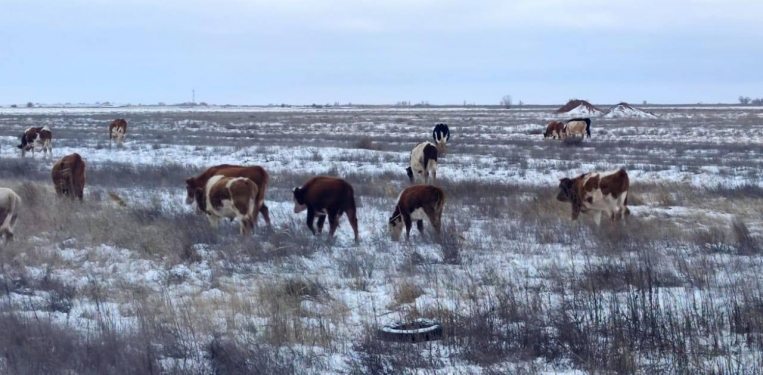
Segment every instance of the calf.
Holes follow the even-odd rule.
[[[239,219],[240,235],[249,235],[256,224],[259,210],[257,202],[258,187],[253,181],[244,177],[228,177],[216,175],[208,179],[205,187],[196,189],[194,193],[195,200],[200,210],[204,212],[213,228],[218,228],[221,218]]]
[[[127,123],[125,119],[115,119],[110,123],[109,128],[109,136],[110,142],[116,140],[118,144],[122,144],[126,135],[127,127]]]
[[[259,210],[268,226],[270,226],[269,210],[264,202],[266,190],[269,182],[269,174],[265,169],[259,166],[245,166],[222,164],[223,165],[212,166],[197,176],[186,179],[186,187],[187,191],[186,204],[193,204],[195,201],[194,195],[196,190],[206,186],[207,181],[212,177],[218,175],[226,177],[244,177],[249,179],[255,183],[258,188],[256,200],[256,204],[259,208]],[[259,217],[255,216],[256,220]]]
[[[445,200],[445,195],[442,189],[428,185],[416,185],[405,189],[399,196],[393,213],[388,222],[388,227],[393,241],[398,241],[404,225],[406,232],[406,240],[409,240],[413,220],[415,220],[419,232],[423,234],[423,220],[426,216],[430,223],[434,228],[439,237],[441,229],[441,219],[442,211]]]
[[[84,193],[84,189],[86,181],[85,163],[79,154],[73,153],[62,158],[54,164],[51,174],[57,196],[69,196],[71,199],[78,198],[82,201]]]
[[[549,138],[554,139],[562,139],[564,132],[564,124],[559,121],[551,121],[547,126],[546,132],[544,134],[544,140]]]
[[[47,125],[42,127],[30,127],[21,135],[21,144],[17,146],[21,151],[21,156],[24,157],[27,151],[32,150],[34,156],[36,149],[42,149],[44,158],[48,156],[48,151],[52,157],[52,133]]]
[[[446,143],[448,142],[450,134],[449,133],[449,129],[447,125],[443,123],[440,123],[435,126],[433,130],[433,138],[438,150],[443,154],[446,150]]]
[[[590,130],[590,118],[575,118],[568,121],[567,122],[564,128],[564,132],[566,137],[573,136],[571,135],[580,134],[582,138],[587,135],[589,139],[591,135]]]
[[[341,215],[345,212],[354,232],[355,242],[359,242],[358,228],[354,195],[354,191],[351,185],[346,181],[338,178],[320,176],[311,178],[301,187],[297,187],[293,189],[294,212],[299,213],[307,209],[307,226],[315,236],[316,232],[313,228],[313,222],[316,215],[318,216],[318,233],[321,233],[326,217],[328,217],[330,226],[329,236],[333,236],[338,226]]]
[[[570,202],[572,206],[572,220],[577,220],[580,213],[592,212],[595,222],[599,226],[602,212],[609,216],[612,222],[622,219],[624,215],[629,215],[630,211],[627,207],[629,188],[629,178],[627,172],[622,168],[617,170],[604,173],[591,172],[572,179],[568,178],[562,178],[559,185],[560,191],[556,199],[563,202]]]
[[[433,179],[436,180],[437,167],[438,151],[436,146],[430,142],[427,141],[420,143],[412,150],[410,160],[410,167],[406,168],[407,175],[412,183],[417,183],[423,180],[424,184],[428,183],[429,173],[431,170]]]
[[[19,209],[20,211],[21,200],[19,196],[12,190],[8,188],[0,188],[0,236],[4,235],[7,242],[13,240],[14,236],[13,231],[17,220]]]

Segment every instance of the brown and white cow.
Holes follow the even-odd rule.
[[[582,138],[586,136],[586,134],[589,139],[591,135],[590,130],[590,118],[575,118],[568,121],[567,122],[564,128],[564,133],[566,137],[579,134]]]
[[[549,138],[554,139],[562,139],[564,134],[564,123],[557,121],[551,121],[547,126],[546,132],[544,134],[544,140]]]
[[[13,240],[14,236],[13,232],[18,216],[21,204],[21,198],[12,190],[8,188],[0,188],[0,236],[4,235],[6,242]]]
[[[345,180],[331,177],[319,176],[310,179],[301,187],[297,187],[293,189],[294,212],[299,213],[307,209],[307,226],[315,236],[316,232],[313,227],[314,217],[318,215],[318,233],[322,232],[323,226],[327,216],[330,226],[329,236],[333,236],[338,226],[341,215],[345,213],[354,232],[355,242],[359,242],[356,206],[353,187]]]
[[[436,180],[438,152],[436,144],[427,141],[420,143],[412,150],[410,160],[410,166],[405,169],[411,183],[420,183],[418,182],[428,183],[429,173],[432,172],[433,180]]]
[[[110,123],[109,128],[109,135],[110,141],[116,140],[118,144],[122,144],[126,135],[127,127],[127,123],[125,119],[115,119]]]
[[[194,195],[195,200],[198,206],[206,215],[212,227],[217,229],[222,218],[239,219],[240,235],[249,235],[256,224],[259,210],[257,203],[258,187],[253,181],[244,177],[227,177],[220,175],[211,176],[203,188],[196,188]]]
[[[412,225],[412,221],[415,221],[419,232],[423,234],[423,221],[426,216],[439,237],[441,230],[441,218],[443,207],[445,200],[445,194],[442,189],[429,185],[416,185],[406,188],[399,196],[394,211],[388,222],[388,227],[393,241],[399,241],[403,227],[405,227],[406,233],[406,240],[409,240]]]
[[[86,183],[86,164],[79,154],[73,153],[62,158],[54,164],[51,174],[57,196],[68,196],[72,199],[76,198],[83,199],[85,183]]]
[[[627,207],[629,188],[629,178],[627,172],[622,168],[617,170],[603,173],[593,172],[581,175],[575,178],[562,178],[559,185],[560,191],[556,199],[563,202],[570,202],[572,206],[572,220],[577,220],[580,213],[592,213],[595,222],[599,226],[602,213],[606,214],[613,222],[621,219],[631,213]]]
[[[47,125],[42,127],[31,127],[25,130],[25,131],[21,137],[21,144],[17,146],[21,151],[21,156],[24,157],[27,151],[31,150],[34,156],[36,150],[41,149],[44,153],[43,157],[47,157],[49,151],[52,157],[52,133]]]
[[[195,191],[199,188],[205,187],[208,180],[212,177],[218,175],[226,177],[244,177],[250,179],[257,185],[258,189],[256,200],[256,204],[259,208],[259,210],[268,226],[270,226],[269,210],[264,202],[266,190],[269,182],[269,174],[265,169],[259,166],[244,166],[225,164],[212,166],[197,176],[186,179],[186,187],[187,191],[186,204],[193,204],[195,201]]]

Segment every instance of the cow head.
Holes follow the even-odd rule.
[[[187,194],[186,200],[186,204],[190,205],[194,203],[196,191],[197,189],[195,185],[195,178],[192,177],[185,180],[186,184]]]
[[[564,178],[560,179],[559,188],[560,190],[557,196],[557,200],[563,202],[568,202],[572,201],[574,182],[571,178]]]
[[[411,167],[407,167],[406,170],[407,176],[408,176],[411,183],[415,182],[414,181],[414,176],[413,171]]]
[[[388,222],[388,229],[390,234],[393,241],[399,241],[404,225],[402,217],[397,209]]]
[[[305,191],[299,187],[295,187],[293,190],[293,200],[295,205],[294,209],[294,213],[299,213],[303,211],[307,208],[305,200]]]

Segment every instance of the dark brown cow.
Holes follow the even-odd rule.
[[[394,241],[398,241],[404,226],[406,230],[406,240],[409,240],[413,220],[415,220],[419,232],[423,234],[423,218],[427,217],[439,237],[441,230],[441,218],[443,207],[445,200],[445,194],[442,189],[429,185],[417,185],[405,189],[397,199],[397,203],[388,223],[388,228]]]
[[[562,178],[559,185],[560,191],[556,199],[563,202],[570,202],[572,206],[572,220],[577,220],[580,213],[593,212],[594,220],[599,226],[602,212],[606,213],[610,218],[612,222],[622,219],[624,215],[629,215],[630,211],[627,207],[629,188],[629,178],[627,172],[622,168],[617,170],[604,173],[593,172],[581,175],[575,178]]]
[[[257,185],[258,189],[256,200],[256,204],[259,208],[259,210],[268,226],[270,226],[269,209],[264,203],[265,195],[269,180],[269,174],[265,169],[259,166],[244,166],[224,164],[222,165],[212,166],[197,176],[186,179],[187,196],[186,201],[187,204],[193,204],[195,200],[194,194],[198,188],[204,188],[208,180],[215,175],[220,175],[226,177],[244,177],[250,179]]]
[[[318,234],[322,231],[323,225],[327,215],[329,220],[330,228],[329,236],[333,236],[338,226],[341,215],[345,212],[353,230],[356,244],[359,240],[356,207],[353,188],[347,181],[337,178],[320,176],[309,179],[302,187],[293,188],[293,197],[295,204],[294,212],[299,213],[307,209],[307,227],[315,234],[313,223],[315,216],[319,216],[318,223]]]
[[[544,140],[549,138],[554,139],[562,139],[564,134],[564,130],[565,124],[559,121],[551,121],[547,126],[546,132],[544,134]]]
[[[213,228],[218,228],[221,218],[239,219],[240,235],[249,235],[256,224],[259,208],[256,200],[258,193],[258,187],[253,181],[244,177],[227,177],[220,175],[215,175],[208,180],[205,187],[197,188],[195,192],[194,197],[199,208],[206,213],[208,219]]]
[[[109,135],[110,141],[116,140],[119,144],[123,143],[124,139],[126,135],[127,127],[127,123],[125,119],[115,119],[110,123],[109,128]]]
[[[55,189],[58,196],[68,196],[72,199],[76,198],[83,199],[85,183],[86,183],[86,164],[78,153],[74,153],[69,155],[65,156],[55,163],[52,169],[52,177]]]
[[[21,137],[21,144],[17,146],[21,151],[21,156],[24,157],[27,151],[32,150],[33,156],[37,148],[41,148],[44,154],[43,156],[47,157],[49,152],[52,157],[52,133],[47,125],[42,127],[31,127],[27,129]]]

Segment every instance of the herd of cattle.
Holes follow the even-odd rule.
[[[268,208],[264,202],[269,180],[269,173],[260,166],[244,166],[224,164],[210,167],[197,176],[186,179],[186,203],[190,205],[195,203],[199,212],[205,214],[212,227],[217,228],[222,219],[238,220],[241,235],[249,235],[257,224],[261,213],[267,225],[271,225]],[[388,221],[388,229],[393,240],[398,241],[405,227],[407,241],[414,221],[419,231],[423,233],[423,219],[427,218],[439,238],[441,231],[441,218],[446,195],[442,189],[429,184],[429,174],[436,181],[438,156],[445,152],[450,133],[447,124],[436,124],[432,134],[433,142],[421,142],[413,148],[406,172],[413,185],[403,190],[398,197],[392,215]],[[570,203],[572,207],[572,220],[576,220],[581,213],[591,213],[599,226],[602,214],[606,214],[614,223],[630,213],[627,207],[629,188],[628,173],[623,169],[603,173],[593,172],[560,180],[557,200]],[[314,221],[318,216],[317,233],[322,232],[326,217],[329,222],[329,236],[334,236],[341,215],[346,214],[354,233],[355,243],[359,242],[356,205],[353,188],[347,181],[334,177],[319,176],[309,179],[303,186],[293,188],[294,214],[307,210],[307,226],[315,236]],[[79,154],[74,153],[63,157],[55,163],[51,171],[54,187],[58,196],[83,199],[86,179],[86,163]],[[17,194],[8,188],[0,188],[0,236],[5,235],[6,241],[12,240],[21,200]],[[52,156],[52,133],[48,126],[28,128],[21,137],[19,148],[23,157],[27,151],[39,149]],[[548,125],[544,138],[563,138],[578,134],[590,137],[590,118],[571,119],[565,124],[554,120]],[[109,124],[109,140],[123,143],[127,132],[127,122],[123,119],[116,119]],[[117,195],[109,194],[118,204],[125,205]]]

